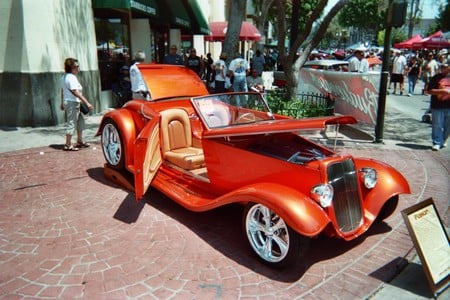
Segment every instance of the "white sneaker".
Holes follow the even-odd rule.
[[[441,147],[438,145],[436,144],[432,146],[432,150],[435,151],[439,151]]]

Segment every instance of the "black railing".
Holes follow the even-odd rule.
[[[320,116],[328,116],[334,114],[334,101],[330,94],[324,95],[320,93],[301,93],[297,95],[297,99],[295,100],[286,101],[286,92],[282,89],[274,90],[267,94],[267,98],[269,105],[274,113],[285,115],[295,118],[313,117]]]

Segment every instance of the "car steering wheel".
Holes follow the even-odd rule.
[[[256,121],[256,118],[254,114],[252,113],[245,113],[237,117],[236,122],[237,123],[243,123],[252,122]]]

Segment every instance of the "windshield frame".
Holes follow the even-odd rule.
[[[262,93],[254,92],[234,92],[230,93],[212,94],[191,98],[192,105],[200,118],[207,129],[211,130],[221,128],[239,126],[268,121],[271,121],[275,119]]]

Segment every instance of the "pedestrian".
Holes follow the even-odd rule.
[[[183,58],[181,55],[177,54],[177,46],[172,44],[169,50],[169,53],[165,55],[163,62],[166,64],[177,65],[183,65]]]
[[[414,94],[415,86],[417,82],[418,78],[420,78],[421,74],[421,68],[419,64],[416,56],[411,56],[410,60],[406,69],[408,80],[408,96],[410,96]]]
[[[446,64],[441,67],[441,72],[431,78],[428,86],[427,93],[431,95],[431,99],[430,103],[432,123],[432,131],[431,135],[432,141],[432,150],[437,151],[446,146],[446,143],[450,133],[450,66]]]
[[[144,51],[140,50],[135,53],[135,63],[130,67],[130,71],[131,88],[133,96],[133,99],[141,99],[150,100],[148,89],[140,71],[138,65],[144,62],[146,57]]]
[[[196,50],[195,48],[191,48],[189,52],[189,54],[185,62],[185,66],[190,69],[192,70],[201,78],[204,71],[204,66],[203,61],[200,57],[196,55]]]
[[[225,82],[227,75],[227,68],[226,64],[227,54],[224,52],[222,52],[219,58],[214,64],[213,69],[214,67],[214,91],[217,93],[222,93],[226,91],[225,86]]]
[[[428,90],[428,86],[430,79],[438,73],[438,71],[439,67],[437,62],[434,58],[434,56],[433,52],[429,52],[426,59],[425,59],[422,67],[422,71],[424,84],[424,89],[422,94],[423,94],[425,93],[423,92]]]
[[[357,52],[359,51],[355,51],[348,60],[348,68],[349,72],[358,72],[359,68],[360,61],[357,56]]]
[[[249,89],[260,92],[264,92],[264,86],[263,82],[262,77],[258,75],[258,73],[257,69],[253,68],[251,71],[251,75],[247,76],[246,81],[247,81],[247,85]]]
[[[400,95],[403,95],[404,80],[404,76],[407,64],[407,62],[405,56],[399,51],[395,53],[395,57],[393,61],[393,65],[391,78],[391,82],[392,82],[394,86],[394,91],[393,93],[395,96],[397,87],[398,85],[399,89]]]
[[[207,85],[208,87],[210,84],[214,79],[212,78],[213,70],[213,64],[214,62],[211,56],[211,53],[207,53],[206,59],[205,62],[205,67],[206,71],[205,75],[206,79]]]
[[[81,148],[89,147],[89,144],[83,141],[82,132],[84,130],[85,122],[83,114],[80,111],[80,103],[83,102],[91,111],[93,108],[92,104],[82,95],[82,87],[76,76],[79,72],[80,67],[77,59],[73,58],[67,58],[64,63],[65,73],[61,80],[61,109],[65,111],[66,117],[66,135],[65,144],[62,150],[69,151],[77,151]],[[77,142],[74,146],[72,143],[72,137],[76,131],[77,135]]]
[[[247,92],[248,90],[246,79],[247,75],[249,72],[249,65],[247,61],[239,55],[238,55],[230,62],[229,69],[230,78],[231,76],[233,79],[233,91],[238,92]]]
[[[367,59],[363,50],[357,50],[355,53],[355,55],[359,61],[359,63],[357,66],[357,71],[360,73],[365,73],[369,72],[369,63]]]
[[[265,60],[259,49],[257,50],[256,50],[255,54],[252,58],[251,62],[252,66],[252,68],[257,70],[259,76],[261,76],[262,73],[264,69]]]

